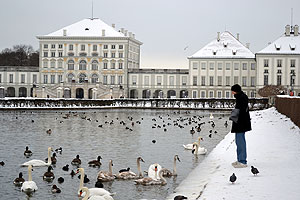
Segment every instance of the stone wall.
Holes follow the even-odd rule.
[[[277,96],[275,99],[275,106],[278,111],[283,114],[290,118],[299,128],[300,126],[300,98],[298,97],[281,96]]]

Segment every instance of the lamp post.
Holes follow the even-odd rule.
[[[296,75],[295,76],[295,72],[293,69],[290,74],[291,74],[291,81],[290,82],[291,90],[293,93],[294,87],[294,79]]]

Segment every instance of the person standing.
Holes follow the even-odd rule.
[[[237,161],[232,163],[232,166],[236,168],[242,168],[247,167],[247,156],[246,145],[245,132],[250,131],[251,129],[251,122],[249,112],[248,101],[248,97],[242,90],[240,85],[236,84],[231,87],[231,89],[232,93],[236,99],[236,101],[235,110],[239,110],[236,123],[234,120],[232,123],[232,127],[231,132],[236,134],[235,135],[235,140],[237,148]]]

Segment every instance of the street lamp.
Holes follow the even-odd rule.
[[[291,91],[293,92],[294,86],[294,79],[296,75],[295,76],[295,72],[293,69],[290,74],[291,74],[291,79],[290,83],[291,87]]]

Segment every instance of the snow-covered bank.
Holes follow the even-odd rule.
[[[253,199],[257,200],[264,199],[299,199],[300,171],[300,130],[289,118],[277,112],[275,108],[271,108],[266,110],[251,112],[252,124],[252,131],[246,133],[248,156],[248,168],[235,169],[230,164],[236,160],[236,147],[234,139],[234,134],[230,133],[224,139],[210,154],[202,163],[197,166],[179,186],[176,190],[176,194],[171,195],[166,199],[172,199],[177,195],[181,194],[186,196],[190,199],[216,200],[223,199],[235,200],[246,199]],[[260,172],[257,176],[253,176],[250,170],[252,165],[257,167]],[[234,172],[237,177],[236,183],[232,184],[228,179]]]

